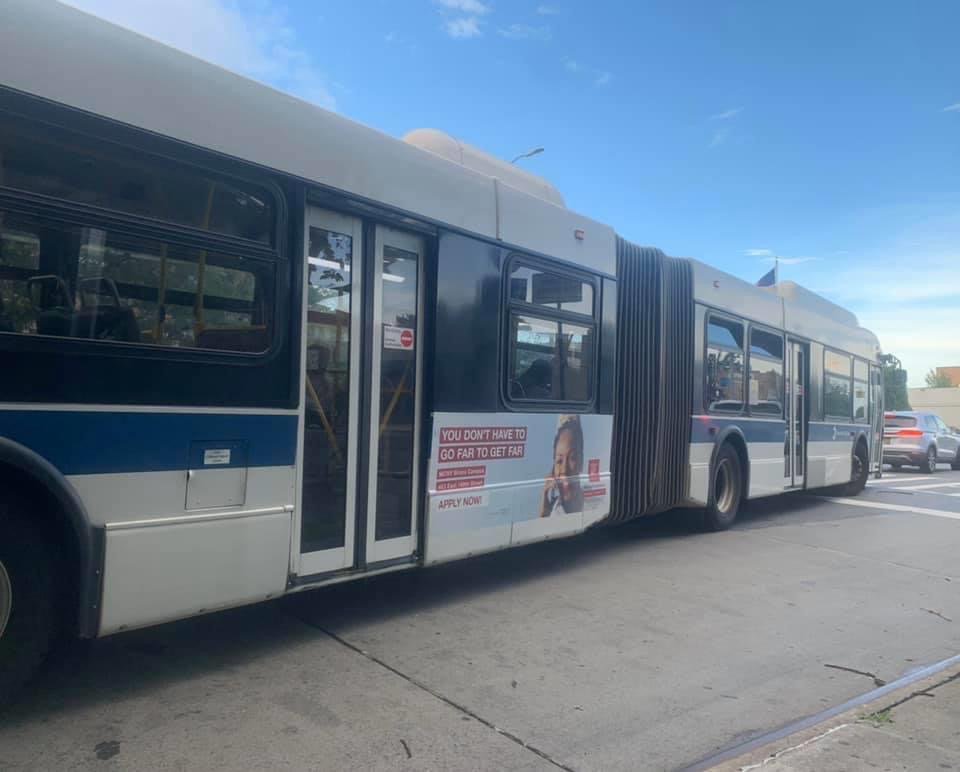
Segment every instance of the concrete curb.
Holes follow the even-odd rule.
[[[883,693],[870,700],[871,691],[865,694],[866,700],[841,713],[830,716],[799,731],[783,735],[768,743],[749,749],[741,755],[726,759],[712,765],[696,766],[690,769],[709,769],[718,772],[751,772],[762,769],[773,761],[781,761],[793,754],[802,754],[804,750],[825,739],[838,730],[861,721],[866,717],[898,707],[921,695],[928,696],[930,691],[960,678],[960,658],[954,657],[946,661],[952,664],[926,677],[915,680],[893,690],[878,689],[874,691]]]

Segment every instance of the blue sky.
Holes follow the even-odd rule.
[[[960,4],[945,0],[910,3],[809,0],[805,3],[575,0],[328,0],[71,0],[72,4],[324,106],[398,137],[417,127],[436,127],[506,159],[536,145],[547,149],[524,166],[556,183],[572,208],[615,226],[622,235],[677,255],[696,257],[752,281],[767,271],[771,254],[784,256],[780,277],[795,280],[852,309],[909,368],[911,385],[922,385],[924,371],[935,365],[960,364],[960,57],[957,53]]]

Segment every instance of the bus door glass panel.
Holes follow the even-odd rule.
[[[366,558],[368,563],[411,556],[416,551],[417,469],[420,411],[418,394],[422,351],[419,301],[424,243],[423,238],[378,225],[376,239],[373,302],[374,310],[373,370],[371,403],[373,423],[371,427]]]
[[[870,421],[872,431],[871,436],[871,469],[876,472],[880,471],[882,463],[882,449],[883,415],[884,410],[882,376],[880,368],[870,365],[870,392],[869,399]]]
[[[304,408],[302,476],[300,511],[301,574],[306,575],[347,567],[353,563],[354,505],[357,396],[356,371],[359,314],[353,304],[359,295],[361,225],[358,219],[308,208],[306,234],[307,256],[305,297]]]
[[[785,460],[786,484],[790,487],[798,487],[804,485],[805,473],[805,447],[806,405],[807,392],[806,387],[806,357],[804,345],[796,341],[789,341],[788,348],[787,401],[787,436],[785,446]]]

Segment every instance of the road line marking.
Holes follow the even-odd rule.
[[[906,487],[904,486],[894,487],[889,487],[888,490],[908,491],[917,490],[925,490],[946,487],[960,487],[960,482],[954,482],[950,483],[938,483],[919,485]]]
[[[935,479],[932,475],[928,476],[915,476],[891,477],[884,475],[881,479],[868,480],[867,485],[878,485],[887,483],[918,482]]]
[[[928,515],[950,519],[960,520],[960,512],[951,512],[943,510],[908,506],[881,502],[877,502],[838,497],[823,497],[823,500],[835,503],[858,507],[905,512]]]

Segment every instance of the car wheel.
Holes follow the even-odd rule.
[[[960,450],[959,448],[955,457],[951,463],[951,469],[955,471],[960,471]]]
[[[927,451],[926,462],[922,470],[932,474],[937,471],[937,450],[935,446],[930,446]]]
[[[57,632],[58,606],[56,561],[53,546],[40,530],[26,517],[19,501],[10,497],[0,507],[0,706],[9,702],[19,687],[29,678],[48,652]]]
[[[843,496],[856,496],[865,489],[869,473],[869,463],[866,448],[861,444],[857,448],[853,456],[852,463],[852,480],[840,489]]]
[[[739,454],[731,445],[725,443],[719,450],[713,468],[711,489],[709,503],[703,514],[703,526],[705,530],[718,531],[728,529],[735,521],[743,495],[743,478]]]

